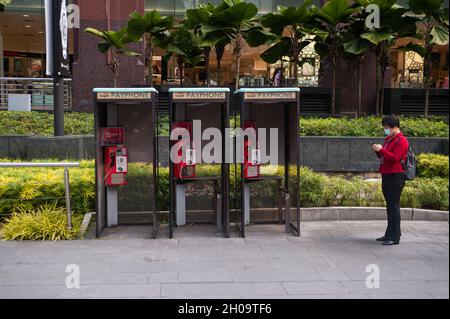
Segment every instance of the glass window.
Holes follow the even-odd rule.
[[[0,76],[11,77],[44,77],[45,69],[45,28],[44,5],[42,0],[15,0],[8,4],[0,7],[0,50],[4,53],[0,55]]]
[[[145,10],[147,11],[156,10],[160,12],[161,14],[166,15],[173,15],[175,10],[175,4],[174,0],[146,0],[145,3]]]

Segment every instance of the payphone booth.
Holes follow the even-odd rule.
[[[300,186],[300,142],[299,131],[300,109],[300,88],[243,88],[235,92],[237,102],[235,111],[239,114],[239,124],[235,124],[242,129],[240,141],[236,142],[236,162],[240,169],[235,169],[235,191],[240,194],[240,201],[237,205],[236,223],[241,236],[245,238],[245,227],[251,224],[276,222],[274,223],[285,224],[285,231],[300,236],[300,202],[299,198]],[[258,220],[258,210],[252,212],[251,193],[252,185],[264,182],[275,186],[277,206],[272,209],[277,211],[277,216],[271,220]],[[273,156],[277,150],[276,161],[272,158],[269,162],[269,155]],[[266,145],[260,145],[264,136]]]
[[[96,88],[93,90],[95,103],[94,108],[96,151],[95,165],[96,185],[96,236],[100,237],[105,227],[134,224],[148,224],[153,226],[148,232],[154,239],[157,235],[157,211],[156,178],[158,146],[156,130],[157,116],[157,91],[152,88]]]
[[[226,159],[225,147],[227,142],[226,133],[229,126],[229,100],[230,90],[226,88],[169,88],[170,106],[169,110],[171,139],[170,146],[170,197],[169,220],[169,237],[173,238],[175,226],[179,227],[194,223],[216,223],[216,232],[225,237],[230,237],[229,222],[229,163]],[[198,200],[195,203],[186,196],[188,189],[196,189],[199,183],[213,185],[214,192],[206,192],[212,195],[210,199]],[[212,165],[221,167],[216,176],[205,175],[200,172],[203,165]],[[210,141],[202,139],[202,131],[208,129],[214,131],[220,135],[219,140]],[[203,213],[198,209],[200,202],[207,202],[212,214]],[[210,151],[208,155],[214,154],[214,158],[206,160],[201,154],[207,147]],[[199,221],[199,213],[208,218],[203,218]],[[189,210],[189,205],[197,206]],[[214,145],[213,151],[208,147]]]

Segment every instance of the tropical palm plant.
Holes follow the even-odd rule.
[[[409,0],[409,8],[418,20],[417,23],[417,32],[414,36],[423,41],[424,45],[415,44],[411,42],[401,49],[406,50],[410,50],[419,54],[424,60],[424,82],[423,84],[426,90],[425,101],[425,109],[424,111],[426,118],[429,114],[429,99],[430,91],[431,69],[431,57],[432,51],[435,45],[447,45],[449,41],[449,29],[448,8],[443,7],[444,0]]]
[[[362,63],[367,53],[371,48],[371,44],[368,40],[361,38],[361,34],[365,33],[364,24],[365,26],[365,20],[360,17],[354,20],[350,25],[344,37],[343,43],[344,55],[344,59],[349,61],[355,65],[355,72],[357,77],[358,87],[358,98],[357,117],[359,117],[361,113],[362,107]]]
[[[184,69],[186,64],[193,66],[195,66],[200,63],[202,59],[203,49],[201,46],[202,37],[195,35],[183,25],[179,25],[172,30],[167,38],[155,42],[160,48],[167,50],[166,58],[173,56],[176,58],[180,74],[180,84],[183,85],[184,77]]]
[[[243,2],[240,0],[224,0],[224,2],[215,9],[211,17],[210,23],[201,27],[201,33],[207,37],[216,36],[222,39],[222,35],[226,36],[232,45],[233,53],[236,59],[236,74],[235,81],[236,89],[239,89],[240,69],[241,59],[245,43],[247,43],[251,46],[255,47],[266,43],[270,34],[264,30],[255,18],[258,12],[258,8],[254,4]],[[220,44],[224,48],[223,43]]]
[[[102,40],[97,44],[98,50],[102,53],[107,53],[112,54],[108,60],[108,65],[113,73],[114,79],[114,87],[117,87],[117,82],[119,75],[120,55],[133,56],[139,56],[139,54],[133,51],[129,50],[126,46],[128,44],[134,42],[134,39],[129,36],[124,27],[118,31],[101,31],[97,29],[93,28],[87,28],[83,31],[98,37]]]
[[[290,57],[290,72],[294,74],[295,85],[298,85],[298,69],[300,62],[300,54],[303,48],[309,45],[311,41],[307,39],[309,33],[307,26],[312,17],[309,8],[313,0],[306,0],[299,8],[291,7],[287,8],[282,6],[278,6],[278,13],[268,13],[261,18],[261,22],[263,26],[269,29],[271,33],[277,36],[277,41],[271,47],[261,54],[261,58],[266,62],[272,64],[280,60],[285,56]],[[272,36],[269,40],[275,39]],[[283,35],[287,32],[287,36]]]
[[[0,11],[4,11],[5,6],[11,4],[11,0],[0,0]]]
[[[383,114],[384,96],[384,83],[386,70],[390,63],[390,49],[394,46],[397,39],[413,35],[416,33],[415,18],[404,15],[409,10],[396,4],[396,0],[355,0],[359,5],[366,7],[369,5],[375,5],[379,8],[380,18],[380,24],[379,28],[369,28],[365,25],[366,31],[359,36],[369,41],[373,47],[376,57],[376,115]],[[362,15],[364,19],[367,13]]]
[[[211,24],[211,18],[215,11],[217,7],[212,4],[208,3],[209,4],[200,4],[198,8],[186,10],[187,19],[183,22],[186,28],[193,30],[194,35],[196,35],[200,40],[200,46],[202,47],[205,60],[207,77],[207,86],[209,87],[211,83],[210,68],[210,56],[213,49],[216,48],[219,43],[224,41],[225,35],[218,32],[214,34],[205,35],[202,31],[202,26]],[[220,45],[219,48],[220,51]]]
[[[154,50],[157,46],[155,44],[168,37],[168,31],[173,28],[173,17],[169,16],[165,17],[160,15],[159,11],[153,10],[141,15],[137,12],[133,12],[130,16],[130,18],[127,24],[126,30],[129,36],[136,42],[143,38],[145,42],[144,57],[145,61],[144,63],[147,70],[147,74],[146,83],[151,86],[153,86],[153,60]]]
[[[325,5],[320,8],[312,6],[310,11],[314,14],[313,18],[316,22],[312,31],[316,35],[314,39],[316,52],[323,58],[329,56],[331,61],[332,69],[332,93],[331,114],[335,116],[336,104],[336,76],[337,60],[339,56],[340,47],[343,43],[344,35],[348,26],[352,20],[352,16],[360,11],[360,7],[350,4],[348,0],[330,0]]]

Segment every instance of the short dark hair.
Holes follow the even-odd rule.
[[[382,124],[383,126],[387,126],[391,128],[400,127],[400,123],[399,118],[395,115],[393,114],[385,116],[382,120]]]

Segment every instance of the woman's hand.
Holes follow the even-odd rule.
[[[382,145],[378,144],[374,144],[373,143],[372,148],[375,152],[379,152],[382,148]]]

